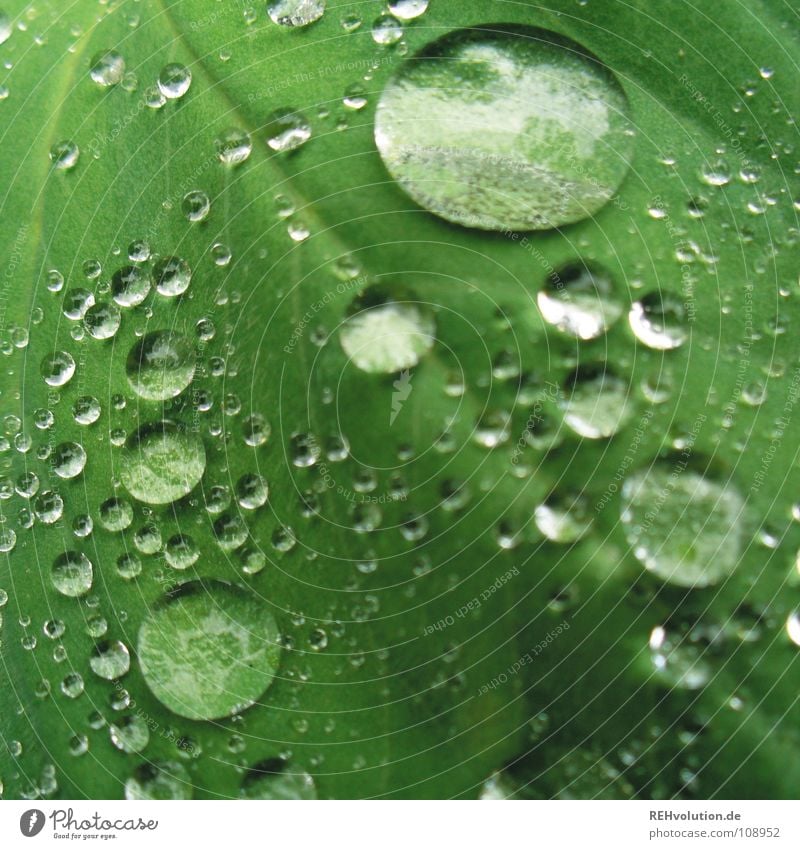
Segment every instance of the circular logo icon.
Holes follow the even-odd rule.
[[[35,809],[30,809],[22,814],[20,821],[20,829],[22,834],[28,837],[32,837],[38,835],[44,827],[45,821],[45,815],[41,810]]]

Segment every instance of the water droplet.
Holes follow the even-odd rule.
[[[109,726],[110,737],[114,746],[125,753],[137,753],[143,751],[149,743],[150,737],[150,730],[145,719],[137,715],[131,715],[122,718]]]
[[[149,400],[165,400],[176,397],[188,387],[194,375],[196,359],[194,349],[186,337],[176,332],[165,330],[150,333],[143,337],[132,349],[127,359],[126,368],[128,380],[133,390],[142,398]]]
[[[180,570],[184,570],[189,568],[196,563],[200,556],[200,551],[191,537],[185,534],[177,534],[168,540],[165,547],[164,554],[166,561],[173,569]]]
[[[4,43],[9,39],[13,32],[11,20],[5,12],[0,12],[0,45]]]
[[[534,517],[537,528],[550,541],[560,543],[573,543],[585,535],[591,526],[591,516],[586,499],[581,495],[571,495],[555,494],[549,498],[535,509]]]
[[[150,292],[151,288],[151,281],[147,272],[136,266],[126,266],[113,273],[111,284],[111,291],[113,299],[121,307],[133,307],[142,303]]]
[[[800,612],[794,610],[787,619],[786,626],[786,631],[789,638],[794,645],[800,646]]]
[[[44,524],[49,525],[53,524],[59,520],[63,513],[64,502],[59,494],[51,491],[44,491],[34,500],[34,511],[37,518]]]
[[[252,150],[252,144],[248,134],[240,130],[233,128],[221,134],[215,141],[217,155],[222,163],[233,166],[240,164],[248,159]]]
[[[237,714],[256,702],[272,682],[280,660],[279,633],[274,617],[262,601],[237,587],[217,581],[207,583],[189,582],[152,609],[139,631],[138,652],[142,673],[153,694],[168,708],[177,714],[192,719],[219,719]]]
[[[460,30],[434,42],[400,67],[384,90],[377,109],[375,139],[387,169],[418,204],[452,222],[490,230],[523,230],[552,228],[583,219],[599,211],[612,197],[629,169],[633,143],[626,96],[614,75],[596,58],[575,43],[549,31],[521,27],[492,29]]]
[[[182,209],[185,216],[189,221],[194,223],[203,221],[207,219],[210,213],[211,207],[211,202],[207,194],[200,190],[194,190],[187,193],[184,197],[182,203]]]
[[[137,500],[150,504],[169,504],[186,495],[200,482],[206,466],[206,452],[200,437],[166,420],[143,426],[126,441],[125,454],[120,470],[120,476],[125,487]]]
[[[184,96],[190,87],[192,79],[192,75],[188,68],[178,63],[170,63],[162,69],[158,79],[158,89],[165,98],[170,99],[178,99]]]
[[[389,46],[395,44],[403,38],[403,30],[402,25],[399,20],[392,15],[384,13],[375,20],[372,27],[372,38],[378,45]]]
[[[712,675],[708,661],[703,657],[703,647],[690,642],[686,636],[682,638],[668,631],[664,627],[658,626],[651,633],[649,641],[652,662],[660,679],[671,686],[679,689],[694,690],[704,687]]]
[[[161,294],[167,297],[175,297],[184,293],[188,288],[191,281],[192,273],[191,269],[186,261],[178,257],[169,257],[159,261],[154,267],[153,272],[157,290]]]
[[[427,10],[430,0],[390,0],[388,6],[390,13],[400,20],[406,21],[415,19],[421,16]]]
[[[55,168],[59,170],[70,170],[76,166],[80,156],[80,152],[78,147],[74,142],[68,141],[62,141],[53,145],[50,150],[49,154]]]
[[[679,347],[687,338],[685,327],[683,305],[675,296],[658,292],[653,292],[634,303],[629,313],[629,323],[637,339],[649,348],[657,350],[667,350]]]
[[[72,479],[81,473],[86,465],[87,457],[85,450],[81,445],[73,442],[67,442],[61,444],[55,449],[51,458],[52,469],[58,477],[65,479]]]
[[[82,677],[79,673],[73,672],[64,677],[60,686],[62,693],[70,699],[78,698],[84,691],[84,682]]]
[[[267,7],[267,12],[272,21],[277,24],[290,27],[301,27],[306,26],[320,19],[325,12],[326,0],[269,0]]]
[[[56,557],[51,570],[51,580],[56,590],[64,596],[75,598],[85,595],[91,589],[93,578],[93,567],[91,561],[81,552],[70,551]]]
[[[240,506],[245,509],[252,510],[257,509],[265,504],[268,498],[269,488],[266,480],[260,475],[251,473],[245,475],[240,478],[236,486],[237,500]]]
[[[589,267],[583,264],[573,264],[550,275],[541,291],[537,294],[537,303],[545,321],[567,334],[583,340],[594,339],[605,333],[622,314],[622,306],[614,300],[613,286],[610,276],[602,269]]]
[[[124,59],[120,54],[112,50],[106,50],[95,54],[91,60],[90,73],[91,78],[98,86],[109,87],[118,84],[124,77],[126,65]]]
[[[125,783],[125,800],[187,800],[192,798],[192,781],[187,771],[180,763],[173,761],[163,761],[140,764],[135,770],[133,774]]]
[[[648,570],[666,582],[685,587],[703,587],[716,584],[728,577],[737,566],[742,546],[742,521],[744,502],[731,483],[721,484],[689,468],[662,462],[628,476],[622,488],[621,516],[626,536],[635,556]]]
[[[602,439],[612,437],[626,423],[630,416],[629,389],[626,383],[603,366],[585,366],[576,370],[567,382],[567,390],[560,403],[563,410],[565,423],[578,435],[590,439]]]
[[[414,367],[433,346],[435,339],[435,325],[432,313],[426,305],[411,298],[393,297],[382,287],[375,286],[368,289],[354,300],[340,329],[339,338],[344,351],[357,367],[364,371],[372,373],[397,373]],[[397,392],[405,394],[406,399],[412,388],[409,378]]]
[[[293,770],[283,758],[273,758],[261,762],[248,770],[242,785],[242,798],[254,800],[312,800],[318,797],[313,779],[307,772]]]
[[[120,532],[128,528],[132,524],[134,513],[133,508],[128,501],[114,497],[105,501],[100,505],[99,512],[99,521],[105,529],[113,533]]]
[[[281,109],[273,113],[268,122],[266,128],[268,134],[267,143],[271,149],[280,152],[285,152],[297,149],[305,143],[311,136],[311,126],[302,114],[290,109]]]
[[[83,319],[83,323],[86,330],[93,339],[102,340],[113,338],[119,329],[121,322],[121,313],[118,307],[112,303],[99,302],[87,310]]]
[[[89,662],[90,667],[97,676],[112,681],[125,675],[130,670],[130,654],[128,649],[121,641],[106,641],[96,646]]]

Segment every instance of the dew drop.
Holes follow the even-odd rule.
[[[637,339],[649,348],[657,350],[669,350],[679,347],[686,339],[683,304],[674,296],[657,291],[645,296],[633,304],[629,313],[629,322],[632,330]]]
[[[129,383],[139,397],[149,400],[165,400],[176,397],[189,386],[194,376],[196,360],[194,348],[186,337],[176,332],[165,330],[150,333],[143,337],[132,349],[127,359],[126,370]]]
[[[51,579],[56,591],[65,596],[75,598],[85,595],[91,589],[93,578],[93,567],[91,561],[82,552],[68,551],[56,558],[51,569]]]
[[[95,54],[91,60],[90,69],[90,77],[99,87],[109,87],[118,84],[124,77],[126,66],[124,59],[117,51],[107,50]]]
[[[130,654],[126,645],[119,641],[107,641],[97,645],[89,661],[90,667],[95,674],[102,678],[112,681],[125,675],[130,670]]]
[[[280,660],[279,632],[273,615],[263,602],[239,588],[217,581],[207,583],[189,582],[153,608],[139,630],[138,652],[142,673],[152,692],[161,703],[178,715],[197,720],[219,719],[237,714],[256,702],[272,682]]]
[[[182,203],[183,214],[189,221],[194,223],[201,222],[207,219],[211,210],[211,202],[207,194],[200,190],[194,190],[187,193],[184,197]]]
[[[412,20],[417,18],[424,14],[428,7],[430,0],[390,0],[388,7],[391,14],[398,19],[404,21]]]
[[[432,313],[426,305],[411,298],[393,297],[382,287],[375,286],[367,290],[354,300],[340,329],[339,337],[343,350],[357,367],[366,372],[392,374],[413,368],[433,346],[435,339],[435,325]],[[400,381],[404,381],[403,386],[395,389],[407,398],[411,390],[410,376],[401,376]]]
[[[627,173],[632,157],[633,141],[626,96],[614,75],[597,59],[574,42],[545,30],[522,27],[493,27],[489,30],[460,30],[430,44],[400,67],[383,91],[377,109],[375,139],[388,171],[417,203],[448,221],[489,230],[523,230],[551,228],[578,221],[597,212],[610,200]]]
[[[113,273],[111,284],[111,291],[113,299],[120,307],[133,307],[142,303],[150,292],[151,288],[151,281],[147,272],[136,266],[126,266]]]
[[[51,466],[56,475],[63,479],[72,479],[81,473],[86,465],[87,457],[86,452],[80,444],[72,442],[65,442],[56,447],[51,458]]]
[[[635,556],[647,570],[666,582],[683,587],[703,587],[717,584],[729,576],[737,567],[742,547],[742,521],[744,501],[732,485],[720,483],[691,469],[661,462],[627,477],[622,489],[621,518],[627,539]]]
[[[270,148],[278,152],[286,152],[294,150],[303,145],[311,136],[311,126],[302,114],[290,109],[280,109],[273,113],[266,126],[267,134],[267,143]]]
[[[158,89],[165,98],[170,99],[178,99],[184,96],[188,90],[191,84],[192,78],[191,72],[184,65],[177,63],[171,63],[164,67],[159,75],[158,82]]]
[[[316,788],[312,776],[301,770],[295,770],[282,758],[272,758],[257,764],[248,770],[243,781],[241,795],[243,799],[260,800],[311,800],[317,798]]]
[[[159,293],[167,297],[175,297],[184,293],[188,288],[191,281],[192,273],[191,269],[186,261],[178,257],[169,257],[161,260],[156,264],[153,270],[156,287]]]
[[[233,166],[241,164],[249,158],[252,150],[252,144],[248,134],[238,129],[229,129],[223,133],[215,140],[215,144],[218,157],[223,164]]]
[[[583,340],[594,339],[605,333],[622,314],[622,306],[614,299],[613,286],[610,276],[603,270],[576,264],[566,267],[550,275],[541,291],[537,294],[537,303],[544,320],[562,332]]]
[[[270,0],[267,5],[267,13],[273,22],[282,26],[293,27],[304,27],[320,19],[325,12],[326,0]]]
[[[564,416],[564,420],[568,427],[580,436],[590,439],[603,439],[611,437],[620,430],[630,417],[629,389],[626,383],[603,366],[584,366],[576,370],[567,382],[567,390],[560,401]]]
[[[49,153],[51,161],[56,169],[65,171],[73,169],[77,165],[80,155],[80,151],[78,147],[74,142],[68,141],[61,141],[52,146]]]
[[[148,504],[169,504],[191,492],[201,479],[206,468],[206,452],[200,437],[166,420],[142,426],[126,442],[124,456],[120,469],[120,477],[127,490],[138,500]]]
[[[151,800],[155,801],[178,800],[187,800],[192,798],[192,783],[189,774],[183,765],[174,761],[162,761],[141,764],[135,770],[132,776],[125,781],[124,791],[126,800]]]

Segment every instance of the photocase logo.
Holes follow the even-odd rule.
[[[45,822],[45,815],[41,810],[35,809],[30,809],[22,814],[20,821],[20,829],[23,835],[27,837],[32,837],[38,835],[44,826]]]
[[[394,390],[392,394],[390,420],[390,426],[392,425],[399,414],[405,401],[409,398],[412,390],[411,379],[411,374],[409,370],[403,370],[393,384]]]

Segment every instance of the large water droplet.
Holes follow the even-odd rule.
[[[123,57],[114,50],[107,50],[95,54],[91,60],[90,73],[91,78],[98,86],[109,87],[118,84],[124,77],[126,65]]]
[[[181,334],[167,330],[147,334],[134,346],[128,357],[126,367],[128,379],[131,386],[140,397],[149,400],[166,400],[177,396],[191,384],[195,369],[195,352],[189,340]]]
[[[158,89],[165,98],[170,99],[178,99],[184,96],[190,87],[192,79],[192,75],[188,68],[178,63],[171,63],[164,67],[160,73],[158,79]]]
[[[323,16],[326,5],[326,0],[270,0],[267,5],[267,12],[272,21],[282,26],[299,27],[306,26],[318,20]]]
[[[661,462],[633,474],[626,479],[622,491],[621,516],[627,538],[635,556],[645,567],[664,581],[684,587],[703,587],[719,583],[733,572],[739,561],[743,537],[742,522],[743,500],[732,485],[719,483],[677,462],[673,465]]]
[[[127,440],[119,475],[127,490],[140,501],[150,504],[168,504],[188,494],[199,482],[205,470],[206,462],[205,448],[199,436],[187,431],[168,421],[163,421],[143,426]]]
[[[564,412],[564,421],[576,434],[589,439],[601,439],[611,437],[626,423],[630,416],[629,389],[626,383],[603,366],[588,366],[577,369],[567,382],[566,394],[558,401]]]
[[[262,601],[235,586],[216,581],[208,583],[191,582],[182,586],[153,609],[139,630],[138,653],[143,675],[152,692],[164,705],[177,714],[192,719],[217,719],[234,715],[255,703],[272,682],[280,660],[279,633],[274,617]]]
[[[602,270],[575,263],[550,275],[537,297],[538,306],[545,320],[563,332],[583,340],[594,339],[606,332],[622,313],[622,306],[614,299],[613,286],[610,276]]]
[[[629,169],[633,146],[627,99],[615,76],[597,59],[574,42],[545,30],[521,27],[494,27],[484,30],[460,30],[434,42],[402,65],[385,88],[377,109],[375,135],[379,151],[390,173],[416,202],[449,221],[489,230],[524,230],[557,227],[593,215],[613,196]]]
[[[342,347],[357,367],[367,372],[378,373],[395,373],[415,367],[423,355],[431,349],[434,343],[435,325],[432,313],[426,305],[411,298],[393,298],[381,287],[371,287],[354,300],[341,327],[339,336]],[[410,379],[407,385],[395,389],[407,398],[411,388]]]
[[[63,595],[75,598],[85,595],[91,589],[93,578],[93,567],[91,561],[81,552],[69,551],[57,557],[52,566],[51,575],[52,582],[56,590]]]
[[[683,304],[673,295],[656,292],[645,296],[633,304],[629,313],[629,322],[634,334],[638,340],[648,347],[657,350],[667,350],[679,347],[686,339]]]
[[[242,784],[242,797],[246,799],[277,800],[308,800],[317,798],[316,788],[312,777],[304,771],[295,771],[283,758],[272,758],[257,764],[248,771]]]

